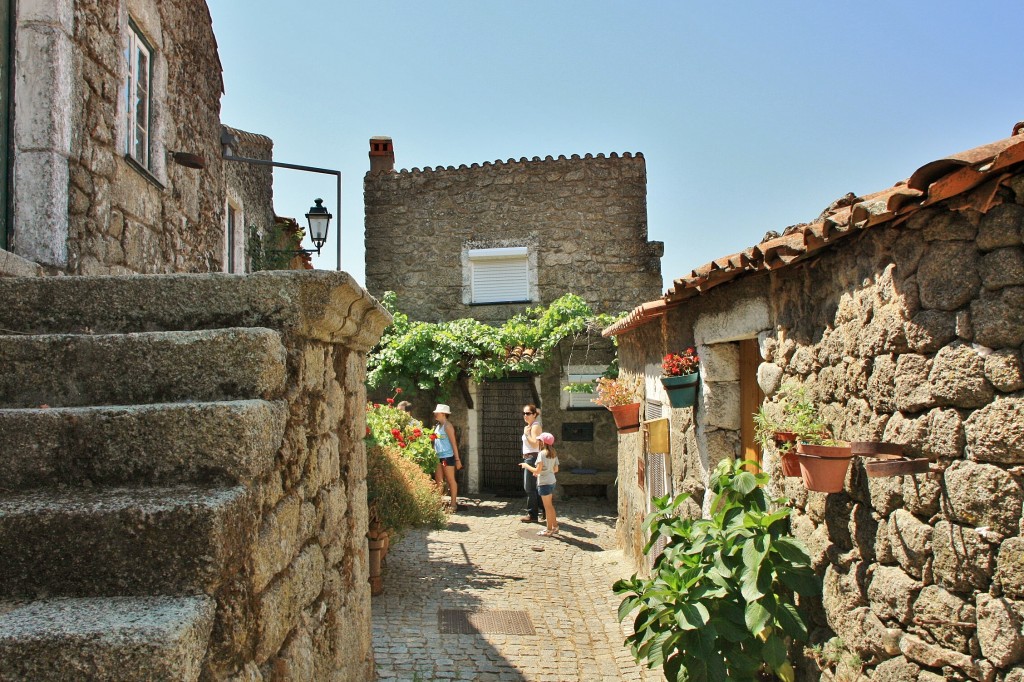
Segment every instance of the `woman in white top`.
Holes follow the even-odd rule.
[[[525,423],[522,438],[522,464],[535,465],[538,454],[542,446],[539,438],[543,430],[540,423],[540,410],[534,404],[526,404],[522,412]],[[523,523],[534,523],[538,522],[540,504],[538,495],[536,478],[524,469],[524,489],[527,494],[527,514],[520,519]]]

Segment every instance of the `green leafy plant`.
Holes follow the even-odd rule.
[[[634,577],[614,583],[615,593],[624,596],[618,611],[620,621],[634,613],[634,633],[626,639],[635,658],[651,667],[662,666],[668,680],[752,680],[770,672],[786,682],[793,682],[795,674],[787,653],[789,640],[807,640],[806,622],[794,603],[793,593],[806,596],[820,593],[820,582],[811,569],[806,547],[787,532],[789,512],[784,499],[768,500],[763,490],[768,475],[744,470],[750,463],[724,461],[712,472],[711,483],[713,494],[710,518],[688,519],[678,517],[678,508],[689,496],[680,494],[671,503],[667,497],[655,501],[656,510],[643,522],[650,531],[647,553],[662,537],[668,541],[648,580]]]
[[[767,447],[776,432],[791,432],[795,434],[797,442],[801,442],[826,445],[836,443],[831,438],[827,425],[820,419],[816,405],[809,397],[804,387],[794,383],[787,383],[779,390],[777,401],[781,409],[781,418],[773,417],[767,405],[762,406],[754,416],[755,436],[762,448]],[[793,447],[794,442],[786,442],[779,445],[779,450],[785,452]]]
[[[622,378],[611,379],[606,377],[602,377],[596,381],[596,389],[597,397],[592,402],[608,408],[618,406],[626,405],[639,402],[639,381]]]
[[[306,231],[294,220],[289,218],[277,218],[275,224],[265,231],[255,226],[248,227],[248,238],[247,253],[249,254],[251,271],[278,270],[286,270],[294,267],[312,269],[310,254],[300,253],[302,241]]]
[[[503,378],[519,373],[540,374],[548,370],[556,347],[566,338],[593,332],[599,325],[612,323],[614,316],[595,314],[581,297],[571,294],[564,295],[547,306],[534,307],[514,316],[500,326],[493,326],[468,318],[438,323],[415,321],[399,311],[397,297],[393,292],[386,292],[380,301],[395,318],[368,357],[368,385],[371,389],[391,384],[408,390],[433,391],[444,396],[461,376],[477,382]]]
[[[437,486],[431,477],[427,476],[417,464],[405,457],[398,446],[372,443],[367,446],[367,498],[371,530],[378,529],[397,535],[409,528],[426,526],[433,528],[443,528],[447,520]]]
[[[387,398],[387,404],[369,404],[367,408],[367,439],[373,443],[398,448],[402,455],[415,463],[428,475],[432,475],[438,461],[432,442],[435,436],[426,429],[424,424],[405,411],[394,407],[395,397]],[[401,393],[401,389],[396,389],[396,396]]]

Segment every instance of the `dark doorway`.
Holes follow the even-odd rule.
[[[481,387],[481,475],[480,484],[483,492],[504,496],[524,495],[522,469],[518,466],[522,459],[522,436],[524,423],[521,415],[523,406],[535,401],[529,378],[518,378],[484,383]]]

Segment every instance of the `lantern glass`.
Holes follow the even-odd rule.
[[[319,198],[315,200],[315,204],[306,215],[309,227],[309,235],[318,252],[326,242],[330,221],[333,216],[328,211],[322,204],[323,200]]]

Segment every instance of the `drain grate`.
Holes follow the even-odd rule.
[[[438,626],[441,634],[495,634],[532,635],[536,634],[534,628],[527,612],[519,610],[504,610],[482,611],[456,610],[443,609],[438,611]]]

